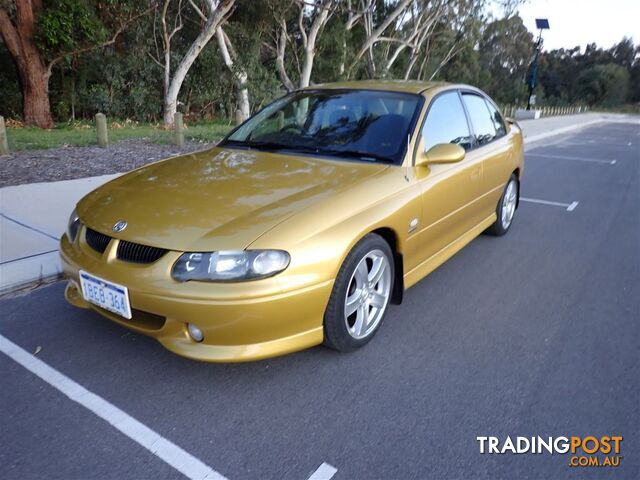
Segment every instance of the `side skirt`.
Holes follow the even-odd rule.
[[[406,289],[412,286],[437,268],[454,255],[496,221],[497,218],[494,212],[491,215],[474,227],[436,253],[404,275],[404,285]]]

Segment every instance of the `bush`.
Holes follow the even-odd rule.
[[[611,64],[597,65],[584,71],[578,77],[576,81],[576,94],[578,98],[591,106],[611,107],[623,104],[627,98],[629,86],[629,74],[626,69],[618,65],[610,63]]]

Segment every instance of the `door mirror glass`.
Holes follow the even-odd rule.
[[[415,166],[424,166],[430,164],[438,164],[455,163],[464,159],[466,151],[460,145],[448,143],[441,143],[443,144],[438,144],[432,147],[426,152],[420,152]]]

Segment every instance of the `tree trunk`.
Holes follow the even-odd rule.
[[[23,112],[24,122],[29,125],[35,125],[41,128],[52,128],[54,124],[51,113],[49,98],[49,80],[50,74],[38,55],[37,59],[27,61],[26,71],[19,69],[21,79],[23,98]]]
[[[173,126],[174,118],[177,109],[178,99],[178,95],[190,68],[198,57],[202,50],[212,38],[225,15],[230,11],[234,4],[235,0],[223,0],[217,4],[213,2],[207,3],[209,10],[207,20],[199,34],[189,48],[176,69],[170,81],[164,100],[164,111],[163,118],[165,126],[169,127]]]
[[[51,72],[45,63],[37,47],[33,36],[35,20],[37,13],[34,9],[38,6],[38,2],[31,2],[24,0],[16,0],[16,23],[12,22],[8,13],[4,8],[0,8],[0,33],[11,56],[17,68],[23,97],[23,119],[26,124],[33,125],[43,128],[52,128],[54,125],[51,113],[48,92],[48,83]]]
[[[278,38],[276,52],[277,50],[276,63],[276,68],[281,81],[287,92],[295,91],[295,86],[287,74],[284,61],[287,39],[287,28],[285,19],[281,18],[279,21],[280,25],[280,32]]]
[[[302,21],[299,22],[303,36],[304,49],[305,53],[303,63],[303,67],[300,76],[299,87],[304,88],[309,86],[314,62],[316,42],[319,34],[327,22],[330,10],[333,6],[333,0],[328,0],[317,6],[320,10],[315,17],[308,34],[304,30]],[[301,16],[306,4],[301,3]]]
[[[244,121],[248,119],[250,115],[250,109],[249,94],[246,85],[238,90],[238,99],[239,109],[241,113],[241,120]]]
[[[369,74],[371,75],[375,74],[375,65],[373,62],[373,54],[371,50],[373,46],[377,43],[384,32],[400,15],[406,9],[410,7],[411,0],[400,0],[396,5],[395,9],[389,14],[386,17],[378,27],[370,32],[367,32],[367,37],[356,54],[355,58],[349,67],[347,72],[347,76],[350,77],[355,67],[365,53],[368,53],[368,64]],[[371,27],[373,22],[372,18],[373,14],[372,12],[367,12],[366,21],[369,21]]]
[[[216,36],[219,48],[225,64],[233,76],[236,89],[237,100],[240,113],[240,123],[249,118],[250,114],[250,108],[249,95],[247,86],[248,76],[245,70],[238,66],[232,57],[231,52],[235,55],[235,51],[232,46],[222,27],[218,27],[216,31]]]
[[[299,84],[300,88],[304,88],[310,86],[310,80],[313,67],[314,60],[315,54],[315,45],[309,45],[305,50],[305,52],[302,71],[300,77]]]
[[[200,52],[213,35],[214,31],[203,30],[191,46],[181,61],[172,78],[167,89],[164,100],[164,113],[163,117],[165,126],[168,127],[173,126],[175,113],[177,112],[178,96],[183,83],[190,68],[197,58]]]
[[[175,81],[171,83],[166,95],[164,99],[163,118],[164,125],[168,128],[173,126],[174,122],[175,113],[177,112],[177,97],[183,81],[184,79],[184,75],[182,78]]]
[[[310,86],[315,54],[315,50],[318,37],[328,20],[334,7],[334,0],[323,0],[314,4],[302,1],[297,2],[299,10],[298,21],[298,31],[304,51],[304,54],[298,82],[298,88],[304,88]],[[280,27],[276,43],[276,69],[283,85],[287,91],[291,91],[295,89],[294,85],[286,71],[284,59],[287,40],[287,32],[286,19],[283,12],[282,16],[277,18]],[[313,5],[314,10],[312,23],[308,31],[305,25],[305,12],[308,7]]]

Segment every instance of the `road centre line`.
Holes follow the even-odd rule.
[[[612,165],[616,164],[617,160],[608,160],[594,159],[579,157],[572,156],[554,155],[540,154],[529,152],[525,156],[533,156],[543,158],[559,159],[568,160],[580,161],[594,163],[608,164]]]
[[[556,206],[566,208],[566,210],[570,212],[574,210],[578,206],[579,202],[575,201],[570,204],[563,203],[538,199],[528,198],[524,197],[520,197],[520,201],[531,203],[541,204],[545,205]]]
[[[126,436],[143,447],[190,479],[227,480],[225,477],[198,459],[127,414],[106,400],[93,393],[12,342],[0,334],[0,351],[29,371],[37,376],[75,402],[86,408],[110,424]]]
[[[337,471],[337,469],[331,465],[326,463],[322,463],[318,468],[307,480],[330,480],[334,476]]]

